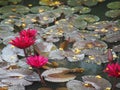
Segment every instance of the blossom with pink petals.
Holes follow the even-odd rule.
[[[33,38],[36,36],[37,32],[37,30],[33,29],[26,29],[28,30],[24,30],[20,31],[20,36],[24,36],[23,37],[27,36]]]
[[[116,62],[117,63],[109,63],[104,71],[110,76],[113,77],[120,78],[120,64]]]
[[[27,57],[27,65],[28,63],[31,67],[38,68],[39,68],[43,66],[48,62],[48,58],[46,58],[43,56],[37,55],[33,55],[35,56],[31,56]]]
[[[21,37],[15,37],[15,39],[11,39],[13,40],[9,43],[15,46],[16,47],[21,48],[19,49],[24,49],[34,44],[35,43],[35,39],[25,36],[26,37],[19,36]]]

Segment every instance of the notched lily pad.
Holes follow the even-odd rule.
[[[115,1],[117,2],[112,2],[107,4],[107,7],[111,9],[119,9],[120,7],[120,1]]]

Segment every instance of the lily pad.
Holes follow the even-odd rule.
[[[47,6],[36,6],[34,7],[33,7],[29,10],[33,13],[39,13],[51,10],[53,9]]]
[[[82,5],[82,1],[84,0],[68,0],[67,3],[68,5],[73,6],[78,6]]]
[[[83,20],[75,19],[72,23],[72,25],[76,27],[77,28],[81,29],[85,29],[86,25],[87,27],[87,22]]]
[[[23,0],[8,0],[8,2],[17,3],[21,2]]]
[[[107,4],[107,7],[111,9],[119,9],[120,7],[120,1],[115,1],[117,2],[111,2]]]
[[[92,10],[90,8],[81,6],[80,9],[79,13],[82,13],[80,14],[84,13],[88,13]]]
[[[40,0],[39,4],[42,5],[55,6],[57,6],[61,4],[59,0]]]
[[[5,31],[13,31],[14,29],[14,28],[8,25],[0,25],[0,32]]]
[[[60,6],[57,10],[56,12],[64,13],[66,16],[69,16],[74,13],[78,11],[77,10],[78,8],[73,7],[73,8],[66,6]]]
[[[8,12],[10,13],[5,13],[2,15],[1,16],[2,19],[10,18],[14,18],[12,19],[16,18],[20,18],[22,16],[19,14],[17,14],[13,12]]]
[[[105,15],[106,16],[111,18],[115,18],[120,16],[120,10],[110,10],[106,12]]]
[[[13,26],[15,22],[16,19],[5,19],[2,21],[1,22],[2,25],[6,25]]]
[[[3,6],[8,4],[8,1],[4,0],[0,0],[0,5],[2,5]]]
[[[84,20],[90,23],[95,22],[100,20],[100,18],[98,16],[94,15],[87,14],[85,15],[79,15],[78,19]]]
[[[85,0],[83,1],[84,5],[89,6],[93,6],[97,5],[98,1],[96,0]]]
[[[2,14],[10,12],[14,12],[22,14],[28,13],[29,12],[29,8],[25,6],[21,5],[7,5],[9,6],[5,6],[1,8],[0,9],[0,13]]]

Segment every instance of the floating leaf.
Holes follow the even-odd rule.
[[[89,6],[94,6],[99,2],[96,0],[85,0],[83,1],[84,5]]]
[[[42,5],[47,5],[52,6],[56,6],[61,4],[59,0],[40,0],[39,4]]]
[[[111,18],[115,18],[120,16],[120,10],[110,10],[106,12],[105,15],[106,16]]]
[[[99,17],[94,15],[87,14],[85,15],[79,15],[78,19],[84,20],[90,23],[95,22],[100,20],[100,18]]]
[[[114,1],[116,2],[111,2],[107,4],[107,7],[111,9],[119,9],[120,7],[120,1]]]
[[[14,12],[24,14],[24,13],[28,13],[29,12],[29,8],[25,6],[21,5],[7,5],[9,6],[5,6],[1,8],[0,9],[0,13],[2,14],[10,12]]]
[[[0,5],[2,5],[3,6],[8,4],[8,1],[4,0],[0,0]]]
[[[47,6],[36,6],[34,7],[33,7],[29,10],[33,13],[39,13],[51,10],[53,9]]]
[[[0,32],[6,32],[4,31],[9,32],[14,30],[15,29],[11,26],[7,25],[0,25]]]
[[[81,1],[83,0],[68,0],[67,3],[68,5],[73,6],[79,6],[83,3]]]
[[[80,9],[79,13],[88,13],[92,10],[90,8],[81,6]]]
[[[13,12],[7,12],[9,13],[4,13],[1,17],[2,19],[11,18],[20,18],[22,16],[19,14],[17,14]]]
[[[72,25],[76,27],[77,28],[81,29],[85,29],[86,25],[87,27],[87,22],[83,20],[77,19],[75,19],[72,23]]]
[[[62,67],[60,68],[55,68],[47,70],[42,73],[42,75],[45,79],[46,81],[55,82],[67,82],[67,81],[75,79],[76,76],[73,74],[66,74],[62,73],[63,71],[68,70],[70,69]]]

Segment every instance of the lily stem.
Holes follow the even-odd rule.
[[[41,81],[42,86],[46,86],[46,84],[42,76],[41,75],[39,68],[36,68],[38,74]]]
[[[115,89],[117,82],[117,78],[115,78],[113,85],[112,90],[117,90]]]

